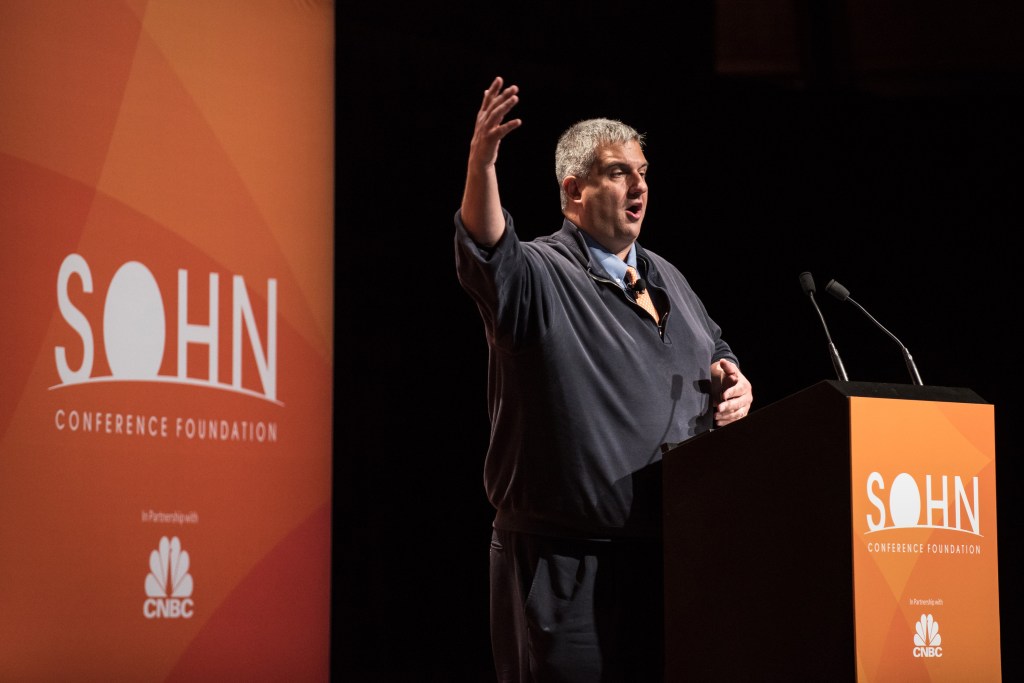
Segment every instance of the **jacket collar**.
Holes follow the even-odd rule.
[[[606,276],[608,275],[600,265],[592,260],[589,250],[581,229],[568,219],[564,219],[560,230],[551,235],[551,239],[564,246],[581,265],[585,269],[599,272]],[[661,279],[652,260],[640,244],[635,242],[639,273],[649,281],[657,285],[661,285]]]

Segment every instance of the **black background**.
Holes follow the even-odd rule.
[[[498,166],[502,198],[523,238],[550,233],[561,224],[552,156],[558,133],[578,119],[600,116],[622,119],[648,135],[650,203],[640,243],[677,263],[722,328],[754,386],[755,410],[834,375],[821,322],[798,284],[801,271],[814,273],[819,302],[851,380],[900,383],[911,381],[898,346],[853,306],[824,293],[832,277],[910,350],[926,385],[970,388],[995,406],[1003,676],[1011,681],[1024,671],[1016,656],[1020,522],[1018,500],[1021,405],[1017,296],[1022,144],[1021,53],[993,40],[1018,20],[1010,3],[987,5],[987,23],[959,21],[955,3],[902,10],[903,42],[875,41],[872,66],[858,66],[851,46],[893,31],[854,22],[863,3],[792,4],[800,29],[797,45],[776,46],[796,58],[789,70],[715,69],[722,46],[741,51],[752,32],[771,42],[755,21],[730,36],[715,21],[716,4],[654,7],[606,2],[568,2],[546,6],[454,4],[405,8],[373,3],[338,10],[335,479],[332,636],[334,677],[354,681],[493,681],[487,628],[487,555],[492,511],[483,495],[482,470],[488,432],[485,398],[486,348],[478,313],[454,277],[452,217],[460,202],[468,145],[483,90],[499,74],[522,89],[515,113],[525,123],[502,143]]]

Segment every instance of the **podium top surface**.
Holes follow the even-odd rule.
[[[988,402],[971,389],[957,387],[923,386],[908,384],[860,382],[856,381],[824,380],[809,388],[828,386],[844,396],[853,397],[888,398],[899,399],[984,404]]]
[[[768,433],[774,433],[777,422],[786,426],[782,429],[790,429],[793,424],[800,424],[807,428],[809,416],[816,429],[825,429],[823,421],[827,415],[848,415],[847,411],[835,411],[852,397],[972,404],[990,404],[973,390],[959,387],[923,386],[910,384],[831,380],[821,380],[772,403],[752,410],[748,417],[718,429],[708,430],[680,443],[667,443],[662,445],[662,453],[667,454],[676,450],[692,450],[704,446],[708,440],[718,441],[728,435],[732,438],[749,438],[763,441]]]

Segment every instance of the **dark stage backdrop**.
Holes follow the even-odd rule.
[[[947,3],[942,17],[910,13],[872,25],[863,3],[847,3],[847,14],[811,15],[801,3],[776,3],[777,14],[744,21],[734,2],[656,9],[600,1],[539,9],[515,5],[396,8],[368,5],[338,11],[337,318],[333,671],[345,681],[493,681],[488,637],[487,566],[491,510],[484,496],[481,473],[488,432],[485,398],[486,346],[478,313],[454,277],[452,216],[459,205],[469,139],[483,90],[497,73],[520,86],[522,127],[503,142],[498,165],[503,199],[525,238],[550,233],[561,223],[552,159],[557,135],[573,121],[598,115],[623,119],[648,134],[650,206],[640,242],[678,264],[722,328],[754,386],[756,409],[834,375],[821,323],[797,281],[801,271],[814,273],[819,301],[851,380],[910,383],[899,347],[855,308],[825,295],[824,286],[833,277],[910,349],[926,385],[970,388],[995,405],[1003,674],[1010,681],[1024,671],[1017,659],[1020,555],[1021,372],[1017,352],[1019,258],[1015,244],[1021,221],[1022,108],[1011,96],[1021,88],[1021,54],[1002,42],[1011,13],[963,22]]]

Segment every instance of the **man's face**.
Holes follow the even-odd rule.
[[[607,144],[598,149],[595,162],[587,178],[578,180],[581,193],[577,206],[578,210],[577,218],[579,226],[609,251],[623,258],[639,234],[646,209],[648,187],[645,179],[648,163],[638,142]]]

